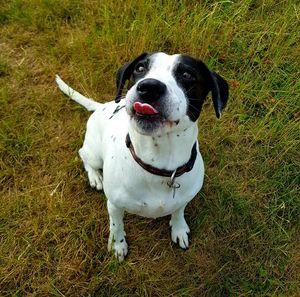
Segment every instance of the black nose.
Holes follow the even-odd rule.
[[[166,90],[166,85],[158,80],[149,78],[145,79],[138,83],[137,87],[137,91],[141,100],[148,102],[151,102],[156,101],[162,97],[165,94]]]

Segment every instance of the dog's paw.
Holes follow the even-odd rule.
[[[123,261],[126,256],[128,252],[128,247],[125,237],[120,240],[116,241],[112,241],[110,238],[108,245],[108,249],[110,252],[113,251],[115,256],[120,262]]]
[[[98,170],[90,169],[88,172],[88,176],[90,185],[92,188],[96,188],[97,190],[101,190],[103,189],[102,176]]]
[[[173,242],[177,244],[183,249],[187,249],[189,245],[189,236],[190,230],[186,222],[181,222],[183,223],[170,224],[171,226],[171,237]]]

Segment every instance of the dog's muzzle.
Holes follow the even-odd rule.
[[[131,108],[131,114],[133,118],[140,133],[145,134],[152,134],[165,124],[168,120],[166,113],[165,103],[165,99],[167,92],[167,88],[166,84],[156,79],[150,78],[146,78],[137,83],[135,94],[135,98]]]

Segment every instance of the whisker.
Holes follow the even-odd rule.
[[[199,111],[199,109],[194,106],[190,104],[188,104],[188,107],[194,109],[195,111]]]

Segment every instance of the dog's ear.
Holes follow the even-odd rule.
[[[210,71],[211,83],[212,98],[215,111],[217,117],[219,120],[222,111],[225,107],[228,99],[229,93],[229,88],[228,84],[221,76],[214,72]]]
[[[122,94],[123,89],[126,82],[127,81],[129,80],[134,70],[134,69],[138,62],[145,58],[148,54],[149,53],[144,53],[142,54],[132,61],[121,66],[117,72],[116,77],[116,89],[117,89],[116,93],[115,102],[117,103],[121,100]]]

